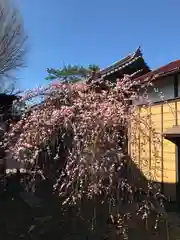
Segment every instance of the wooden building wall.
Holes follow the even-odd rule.
[[[139,123],[135,121],[132,125],[131,132],[136,131],[133,138],[135,141],[130,138],[129,145],[129,150],[133,159],[147,179],[152,179],[153,181],[161,183],[162,191],[165,196],[169,197],[172,201],[176,200],[176,194],[177,172],[177,152],[175,144],[163,138],[162,133],[176,124],[180,124],[180,100],[175,100],[168,103],[159,103],[155,104],[150,107],[145,107],[137,106],[136,114],[140,119],[147,123],[137,126]],[[134,130],[133,129],[133,124],[137,124]],[[151,125],[153,129],[148,129]],[[156,134],[157,140],[154,142]]]

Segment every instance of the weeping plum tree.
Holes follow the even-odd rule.
[[[127,138],[130,138],[133,144],[139,143],[137,136],[137,131],[141,131],[145,142],[148,138],[143,129],[148,129],[152,131],[151,136],[155,152],[158,147],[159,139],[149,122],[149,118],[140,118],[136,110],[136,106],[129,104],[131,99],[138,96],[138,89],[139,83],[132,80],[127,76],[123,79],[118,81],[113,89],[111,85],[108,81],[94,81],[88,84],[86,82],[73,84],[67,83],[53,83],[46,88],[35,91],[27,92],[21,101],[41,95],[44,96],[44,101],[40,104],[26,113],[20,121],[16,124],[11,126],[11,131],[7,134],[6,141],[9,152],[16,160],[24,163],[30,173],[34,176],[35,173],[40,171],[43,175],[43,179],[47,179],[53,183],[54,194],[59,196],[59,204],[61,204],[63,216],[67,216],[71,208],[76,210],[73,217],[71,212],[70,218],[66,219],[67,228],[63,227],[69,233],[74,226],[78,229],[87,229],[86,235],[91,234],[98,239],[109,236],[120,235],[126,238],[131,234],[130,229],[142,230],[139,223],[142,222],[145,228],[150,222],[151,226],[156,226],[158,220],[163,214],[163,210],[162,203],[160,199],[160,191],[158,186],[154,184],[151,180],[147,181],[138,170],[137,166],[132,162],[135,160],[135,153],[130,160],[127,147]],[[140,85],[144,91],[144,97],[147,97],[146,90],[151,83],[147,82]],[[143,142],[140,149],[144,149]],[[153,172],[151,173],[154,181]],[[72,222],[75,217],[76,221]]]
[[[24,30],[23,21],[21,18],[20,14],[16,8],[12,5],[12,1],[8,0],[1,0],[0,3],[0,88],[1,92],[11,92],[14,90],[14,86],[16,78],[14,74],[16,70],[24,66],[25,46],[26,37]]]

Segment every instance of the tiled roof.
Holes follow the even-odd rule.
[[[124,58],[112,64],[104,69],[100,70],[100,75],[103,77],[111,74],[115,72],[119,71],[133,63],[139,59],[142,58],[142,53],[140,49],[140,47],[138,47],[135,52],[130,54]]]
[[[178,72],[180,71],[180,60],[176,60],[176,61],[171,62],[168,64],[152,71],[144,75],[137,78],[135,79],[139,81],[149,80],[148,79],[154,80],[158,79],[163,76],[168,75],[173,73]]]

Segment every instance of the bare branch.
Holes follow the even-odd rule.
[[[9,81],[11,86],[12,86],[12,80],[14,77],[13,78],[12,74],[16,70],[24,66],[24,59],[26,51],[25,47],[25,43],[27,38],[24,31],[23,20],[22,20],[19,12],[15,8],[12,4],[10,0],[0,0],[0,85],[2,85],[2,87],[6,85],[7,86]]]

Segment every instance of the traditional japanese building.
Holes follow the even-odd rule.
[[[160,141],[160,145],[158,148],[158,163],[156,166],[157,175],[155,181],[161,184],[161,189],[163,194],[172,201],[180,202],[180,60],[178,60],[171,62],[166,65],[152,71],[151,71],[144,59],[139,47],[135,52],[118,61],[106,68],[100,71],[100,74],[103,79],[114,81],[118,78],[123,78],[124,74],[127,74],[138,81],[143,82],[150,78],[153,83],[153,87],[149,87],[148,92],[148,97],[151,102],[151,106],[150,107],[140,93],[139,99],[133,100],[132,104],[136,105],[139,116],[142,117],[150,114],[152,124],[156,132],[159,136]],[[143,174],[147,176],[148,169],[143,166],[143,161],[146,161],[146,165],[153,166],[154,156],[152,150],[152,143],[151,134],[149,131],[149,141],[145,143],[145,152],[141,149],[141,145],[143,138],[139,132],[139,145],[135,146],[136,150],[136,164]],[[133,147],[129,140],[130,154]]]
[[[145,142],[141,133],[139,131],[139,142],[134,146],[130,145],[131,149],[135,147],[136,151],[136,162],[140,169],[145,175],[153,166],[156,171],[156,177],[154,180],[161,184],[161,189],[163,194],[172,201],[180,202],[180,131],[180,60],[177,60],[137,78],[137,81],[144,81],[147,79],[151,79],[153,86],[148,88],[148,97],[151,103],[149,106],[144,98],[140,94],[139,99],[134,100],[133,103],[137,106],[137,110],[140,117],[150,116],[149,120],[152,124],[153,128],[155,128],[156,133],[159,138],[160,142],[156,150],[156,162],[155,160],[155,156],[152,150],[153,146],[152,142],[151,131],[147,130],[147,134],[149,140]],[[149,165],[149,170],[143,165],[143,161],[149,164],[145,166]],[[142,143],[145,147],[144,152],[141,148]]]
[[[130,54],[122,59],[112,64],[104,69],[103,68],[100,72],[100,75],[101,77],[110,81],[114,81],[118,78],[124,78],[122,77],[126,74],[130,75],[135,78],[141,76],[150,72],[150,69],[146,63],[143,57],[140,47],[135,51],[135,52]]]

